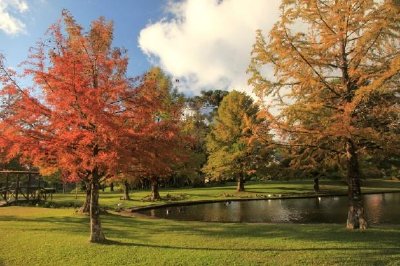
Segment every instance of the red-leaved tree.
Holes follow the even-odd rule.
[[[122,169],[125,173],[125,178],[132,179],[140,178],[149,180],[151,184],[151,199],[156,200],[160,199],[158,188],[160,178],[167,178],[172,174],[174,165],[187,159],[184,147],[191,139],[182,135],[181,128],[181,117],[183,105],[183,98],[173,90],[170,80],[159,68],[152,68],[142,77],[136,91],[140,103],[130,100],[125,102],[131,117],[137,115],[137,111],[133,106],[139,104],[143,105],[141,116],[131,120],[135,122],[130,127],[135,128],[144,133],[140,141],[136,146],[140,151],[140,156],[133,158],[134,161],[130,164],[122,164]],[[129,139],[130,143],[135,139]]]
[[[2,80],[5,85],[1,93],[12,99],[7,105],[7,111],[1,124],[2,134],[8,141],[7,149],[9,156],[19,154],[37,166],[48,169],[53,168],[68,174],[68,179],[76,181],[84,179],[90,187],[90,214],[91,242],[101,242],[105,240],[100,221],[99,196],[99,187],[102,182],[120,172],[124,164],[129,164],[139,156],[143,138],[149,130],[149,125],[141,126],[141,117],[152,103],[144,99],[132,85],[136,85],[126,78],[128,60],[123,49],[112,48],[113,26],[103,18],[93,21],[89,30],[86,34],[68,12],[64,11],[60,22],[49,28],[48,40],[40,42],[32,52],[26,65],[25,74],[32,76],[35,84],[31,90],[23,89],[17,85],[11,73],[3,68]]]

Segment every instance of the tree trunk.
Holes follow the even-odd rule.
[[[319,184],[319,180],[317,176],[315,179],[314,177],[314,189],[315,193],[319,193],[320,191]]]
[[[112,181],[110,184],[110,191],[113,192],[114,192],[114,185]]]
[[[20,183],[20,178],[18,174],[17,179],[15,193],[15,199],[17,202],[19,197]]]
[[[124,188],[124,193],[123,200],[130,200],[129,191],[129,183],[126,181],[123,182]]]
[[[158,178],[156,177],[152,177],[151,180],[151,200],[159,200],[161,199],[158,188]]]
[[[347,170],[349,205],[347,224],[347,229],[359,229],[363,230],[367,228],[367,222],[365,216],[363,204],[361,196],[360,179],[360,172],[358,158],[354,142],[349,138],[346,143]]]
[[[29,202],[30,197],[31,187],[31,174],[28,174],[28,178],[27,191],[27,199]]]
[[[100,186],[98,174],[94,172],[90,183],[91,185],[91,190],[90,213],[90,228],[91,232],[90,237],[90,242],[95,243],[100,243],[105,241],[105,237],[102,231],[102,229],[100,219],[99,196],[99,190]]]
[[[238,192],[242,192],[245,191],[244,184],[244,179],[242,174],[240,174],[237,181],[238,183],[237,182],[237,187],[236,191]]]
[[[91,194],[91,185],[88,183],[86,183],[85,186],[86,195],[84,204],[83,205],[79,210],[80,214],[81,213],[89,214],[90,210]]]

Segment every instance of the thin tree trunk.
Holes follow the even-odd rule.
[[[124,188],[124,193],[123,200],[130,200],[129,191],[129,183],[126,181],[123,182]]]
[[[85,200],[83,205],[79,210],[80,214],[81,213],[89,214],[90,210],[91,194],[91,185],[89,183],[85,183],[85,189],[86,193]]]
[[[159,192],[158,182],[158,178],[156,177],[152,177],[151,180],[151,200],[160,200],[161,198]]]
[[[347,224],[347,229],[359,229],[363,230],[367,228],[367,222],[365,216],[363,204],[361,196],[360,177],[360,172],[358,158],[354,142],[349,138],[346,143],[347,170],[349,205]]]
[[[112,181],[110,184],[110,191],[113,192],[114,192],[114,185]]]
[[[244,184],[244,179],[242,174],[240,174],[237,181],[237,192],[241,192],[245,191]]]
[[[99,196],[99,186],[100,188],[99,177],[95,170],[94,172],[91,181],[91,190],[90,213],[90,228],[91,232],[90,237],[90,242],[95,243],[100,243],[105,241],[105,237],[102,231],[102,229],[100,219]]]
[[[19,197],[20,183],[20,178],[18,174],[17,179],[15,193],[15,199],[17,202]]]
[[[319,193],[320,192],[319,181],[318,177],[314,178],[314,189],[315,193]]]

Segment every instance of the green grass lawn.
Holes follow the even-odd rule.
[[[149,195],[150,191],[135,191],[130,194],[131,201],[120,200],[122,192],[105,192],[100,194],[100,204],[109,209],[116,209],[118,204],[124,208],[163,204],[171,202],[184,201],[217,200],[243,198],[255,198],[270,195],[281,195],[285,196],[302,195],[315,195],[313,188],[313,181],[307,180],[300,181],[270,181],[262,183],[253,183],[251,182],[246,184],[246,192],[235,193],[236,184],[231,183],[224,186],[219,186],[200,188],[160,189],[160,194],[165,199],[155,202],[143,201],[142,199]],[[400,181],[384,180],[369,180],[363,182],[362,192],[400,191]],[[59,193],[54,195],[53,201],[56,206],[81,206],[84,200],[85,195],[79,192],[75,200],[75,193],[71,193],[63,194]],[[347,185],[341,181],[320,180],[321,194],[334,194],[347,193]],[[167,200],[167,194],[178,199],[176,200]]]
[[[126,217],[110,214],[102,216],[103,229],[110,243],[104,244],[89,244],[89,222],[87,216],[77,214],[74,208],[0,207],[0,265],[233,265],[363,265],[398,265],[400,261],[400,225],[375,227],[363,232],[345,230],[344,224],[318,224],[314,225],[221,223],[189,222],[133,217]],[[265,195],[314,195],[312,181],[271,181],[263,183],[247,183],[245,193],[236,193],[234,184],[203,188],[161,189],[161,196],[166,198],[168,194],[183,201],[191,201],[242,198],[255,198]],[[153,204],[164,204],[171,201],[165,200],[154,202],[142,201],[149,191],[134,191],[131,195],[133,201],[120,201],[121,193],[101,192],[101,205],[112,210],[120,203],[125,207],[135,207]],[[389,191],[400,190],[400,181],[369,180],[363,183],[363,192]],[[80,206],[85,196],[79,192],[77,200],[74,193],[55,194],[51,205],[60,206]],[[322,194],[346,193],[347,187],[343,182],[322,180],[321,185]]]
[[[363,232],[348,232],[343,225],[327,225],[253,224],[242,224],[183,222],[155,219],[134,218],[111,215],[102,216],[103,226],[106,236],[111,241],[107,244],[88,244],[88,217],[76,214],[73,209],[57,209],[26,207],[5,207],[0,209],[0,265],[256,265],[261,264],[278,265],[397,265],[400,261],[400,226],[375,227]]]

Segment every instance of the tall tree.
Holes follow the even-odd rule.
[[[267,163],[270,152],[266,146],[267,142],[264,140],[254,138],[254,134],[265,121],[258,117],[259,109],[250,97],[243,93],[237,91],[233,91],[224,97],[219,107],[213,123],[211,126],[211,131],[207,137],[207,148],[209,155],[207,163],[203,169],[210,178],[218,180],[235,178],[237,181],[237,192],[244,191],[244,185],[245,179],[255,172],[261,163]]]
[[[136,119],[134,124],[130,125],[136,128],[143,128],[146,133],[142,138],[139,147],[141,154],[126,170],[126,177],[134,179],[139,178],[147,178],[151,184],[151,200],[159,200],[160,196],[158,188],[160,179],[169,177],[172,173],[175,164],[185,159],[185,154],[181,153],[182,147],[186,142],[181,133],[181,117],[184,98],[173,89],[169,78],[160,68],[156,67],[149,70],[144,76],[137,90],[139,104],[148,106],[140,115],[140,119]],[[135,111],[132,115],[136,115]]]
[[[186,138],[186,140],[189,140],[185,146],[184,144],[182,153],[186,153],[188,159],[184,161],[177,165],[176,165],[174,174],[181,178],[186,179],[184,180],[187,184],[191,184],[195,186],[204,184],[204,175],[201,170],[204,165],[206,161],[206,156],[205,138],[209,131],[209,128],[205,122],[205,117],[197,109],[193,115],[184,118],[181,127],[182,133]]]
[[[201,95],[188,98],[186,100],[186,104],[182,118],[182,128],[183,134],[190,138],[190,143],[184,147],[189,159],[178,165],[175,169],[175,174],[182,178],[186,179],[186,183],[195,185],[195,186],[204,184],[204,175],[202,169],[207,160],[206,137],[210,130],[210,124],[212,121],[222,100],[228,93],[228,91],[218,90],[210,90],[206,91],[201,91]]]
[[[399,101],[400,49],[400,16],[399,7],[394,5],[393,1],[355,0],[299,0],[295,1],[283,0],[281,7],[281,17],[269,34],[269,39],[267,43],[262,32],[258,30],[249,71],[252,75],[249,82],[266,106],[277,130],[282,133],[281,142],[298,148],[304,159],[315,162],[327,156],[346,162],[349,202],[347,225],[349,229],[359,228],[363,229],[367,226],[361,197],[359,157],[364,153],[377,148],[388,152],[399,148],[399,137],[391,128],[398,126]],[[274,69],[272,78],[265,77],[265,72],[270,66]],[[373,99],[386,99],[393,100],[379,103]],[[384,116],[384,125],[378,124]],[[276,117],[270,114],[280,112]]]
[[[18,86],[11,76],[3,75],[7,90],[3,92],[17,99],[10,106],[8,115],[2,122],[2,130],[7,132],[12,144],[8,154],[18,154],[31,160],[33,164],[42,167],[52,167],[68,174],[70,179],[86,181],[90,188],[90,242],[101,242],[105,240],[100,221],[99,196],[100,183],[116,174],[122,158],[129,164],[130,160],[139,156],[138,141],[143,132],[125,126],[140,116],[129,116],[133,111],[127,112],[126,103],[127,99],[137,99],[135,90],[133,90],[125,75],[128,60],[123,49],[111,48],[113,33],[113,25],[102,18],[93,21],[90,30],[83,34],[82,29],[68,12],[64,10],[61,22],[52,26],[49,30],[48,41],[39,43],[26,65],[25,73],[32,76],[36,85],[33,93]],[[136,105],[136,113],[141,115],[140,105]]]

